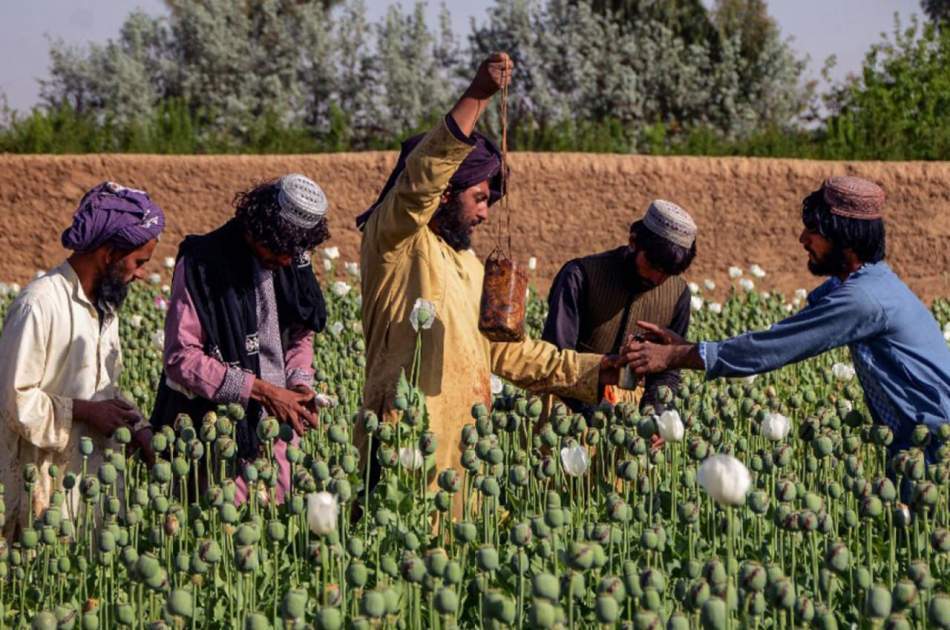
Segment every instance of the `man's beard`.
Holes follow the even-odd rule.
[[[451,247],[457,251],[467,250],[471,248],[474,225],[465,221],[462,214],[461,205],[456,199],[452,199],[437,212],[433,226],[435,232]]]
[[[105,315],[113,315],[118,312],[128,295],[129,291],[129,285],[124,280],[116,265],[113,265],[108,268],[98,287],[97,298],[98,305]]]
[[[836,247],[832,247],[825,256],[819,259],[817,256],[810,257],[808,261],[808,269],[813,275],[822,277],[827,276],[836,276],[845,272],[848,268],[848,263],[843,249]]]

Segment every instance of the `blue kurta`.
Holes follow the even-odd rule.
[[[941,424],[950,422],[950,350],[932,314],[885,262],[865,265],[842,282],[837,278],[829,279],[809,295],[807,306],[794,316],[777,323],[765,331],[748,333],[719,342],[702,342],[699,349],[705,363],[707,377],[743,376],[770,371],[844,345],[849,347],[857,375],[865,392],[865,399],[875,421],[889,425],[894,433],[893,449],[908,447],[914,426],[925,423],[934,433]]]

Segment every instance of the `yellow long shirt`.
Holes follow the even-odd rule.
[[[53,492],[61,487],[62,480],[67,472],[81,473],[82,459],[79,449],[80,438],[87,435],[93,440],[94,452],[88,463],[88,473],[96,475],[105,448],[118,446],[109,439],[92,432],[87,425],[73,420],[73,400],[105,400],[119,396],[118,379],[122,364],[117,319],[111,316],[101,326],[97,310],[85,295],[75,271],[68,262],[28,284],[8,309],[0,337],[0,459],[0,480],[5,488],[6,523],[3,531],[8,538],[25,523],[28,509],[37,517],[48,506]],[[24,487],[23,470],[26,464],[36,464],[39,475],[31,500]],[[59,467],[59,477],[54,481],[48,474],[50,464]],[[78,483],[67,500],[78,506]]]
[[[366,345],[366,375],[363,406],[384,418],[391,417],[395,387],[402,369],[408,374],[413,359],[416,335],[408,319],[417,297],[429,300],[436,305],[436,321],[422,336],[420,386],[425,395],[431,431],[436,435],[435,471],[459,467],[461,428],[470,421],[473,403],[490,403],[490,378],[491,372],[535,392],[558,393],[596,403],[600,356],[559,350],[549,343],[527,339],[516,343],[492,343],[478,331],[478,322],[484,267],[472,250],[455,251],[427,225],[439,207],[441,194],[472,147],[453,136],[444,120],[423,139],[406,160],[406,166],[396,184],[365,224],[361,248],[362,322]],[[366,438],[360,425],[354,435],[357,444],[365,454]]]

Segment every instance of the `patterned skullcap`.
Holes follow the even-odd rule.
[[[852,176],[836,176],[825,180],[822,187],[823,198],[830,208],[831,213],[843,217],[862,220],[874,220],[883,218],[883,208],[886,196],[884,190],[876,184],[868,180]]]
[[[642,220],[645,227],[661,238],[688,249],[693,245],[697,231],[697,227],[691,216],[679,206],[666,200],[657,199],[650,204]]]
[[[286,175],[279,180],[278,202],[281,210],[281,217],[300,228],[309,229],[314,228],[326,214],[328,209],[327,199],[322,189],[312,180],[303,175],[294,173]]]

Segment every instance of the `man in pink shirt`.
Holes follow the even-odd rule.
[[[165,326],[164,368],[152,418],[154,427],[172,424],[180,413],[189,414],[196,423],[209,411],[226,404],[237,404],[245,409],[245,417],[234,424],[239,461],[251,461],[260,454],[256,426],[268,414],[293,427],[296,439],[317,422],[313,377],[313,334],[322,330],[326,322],[325,303],[310,262],[309,252],[329,237],[326,217],[327,199],[318,185],[303,175],[292,174],[256,187],[237,196],[235,217],[210,234],[186,237],[179,250]],[[278,501],[289,486],[291,469],[285,458],[286,443],[278,439],[273,447],[279,464]],[[239,500],[246,498],[246,489],[238,478]]]

